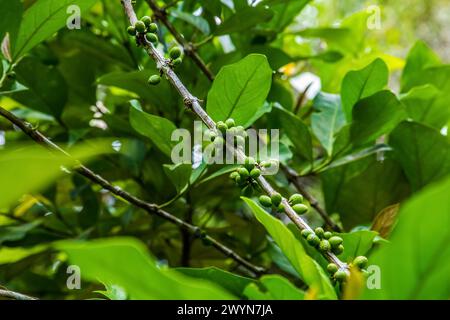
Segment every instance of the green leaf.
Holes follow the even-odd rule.
[[[441,99],[449,93],[443,92],[432,85],[427,84],[422,86],[412,88],[408,93],[402,96],[400,100],[406,108],[409,117],[413,120],[433,127],[440,130],[447,122],[450,117],[450,109],[447,104],[447,99]]]
[[[231,118],[235,119],[236,124],[246,126],[250,125],[254,116],[262,107],[270,89],[272,77],[272,71],[265,56],[257,54],[251,54],[237,63],[223,67],[218,74],[208,95],[207,110],[210,115],[215,121],[224,120]]]
[[[305,293],[296,287],[290,282],[285,278],[279,275],[268,275],[261,277],[261,278],[258,284],[252,283],[245,288],[244,295],[251,300],[304,300]]]
[[[177,10],[173,10],[169,13],[173,16],[190,24],[206,35],[210,35],[210,27],[208,23],[205,19],[200,16],[196,16],[192,14],[185,12]]]
[[[346,121],[342,108],[339,96],[325,93],[319,93],[314,100],[314,104],[313,105],[314,111],[311,117],[311,124],[312,130],[315,135],[327,152],[328,156],[332,154],[334,141],[335,141],[335,134],[344,126]]]
[[[28,232],[38,227],[42,222],[43,221],[33,221],[35,222],[20,224],[22,225],[14,225],[0,226],[0,245],[1,245],[5,242],[16,241],[20,240],[24,238]]]
[[[169,120],[165,118],[160,117],[146,113],[139,109],[137,105],[133,103],[130,109],[130,122],[132,127],[139,133],[145,136],[151,140],[155,145],[159,149],[166,155],[169,157],[171,156],[172,148],[175,144],[171,140],[172,133],[177,129],[175,125]]]
[[[326,299],[336,299],[336,294],[327,275],[321,267],[308,255],[301,244],[287,227],[279,220],[273,217],[266,212],[253,201],[247,198],[242,198],[250,208],[260,223],[263,224],[266,229],[296,270],[302,280],[314,290],[317,290],[319,297]]]
[[[393,129],[406,117],[406,113],[404,107],[391,91],[381,91],[369,97],[359,101],[353,109],[353,122],[350,129],[351,131],[351,139],[355,145],[360,145],[365,143],[374,141],[381,136],[388,133]]]
[[[380,289],[366,289],[362,297],[364,299],[399,299],[403,300],[426,299],[446,300],[450,295],[450,290],[448,278],[448,270],[450,270],[450,230],[448,226],[450,222],[450,202],[448,194],[450,187],[450,178],[425,189],[403,205],[400,210],[398,223],[390,238],[390,243],[382,247],[369,258],[370,264],[380,267],[381,278]]]
[[[218,26],[214,34],[218,36],[232,33],[236,32],[247,31],[255,26],[259,24],[270,20],[273,16],[273,12],[269,9],[263,6],[258,6],[254,7],[247,7],[235,13],[225,20],[222,24]]]
[[[448,139],[442,135],[436,130],[418,123],[412,122],[402,122],[391,134],[389,140],[389,144],[393,147],[395,156],[401,164],[405,173],[409,180],[414,190],[418,190],[431,183],[443,178],[450,173],[450,144]]]
[[[344,252],[338,256],[341,260],[348,263],[352,262],[355,257],[363,255],[366,256],[372,248],[374,244],[374,240],[377,236],[377,232],[366,230],[362,230],[349,233],[340,233],[336,235],[340,236],[344,240],[343,244],[345,248]]]
[[[228,272],[218,268],[214,267],[207,267],[205,268],[176,268],[175,270],[189,277],[201,279],[208,280],[219,285],[234,295],[238,296],[242,296],[245,288],[250,284],[257,282],[252,279]]]
[[[68,98],[68,90],[67,85],[62,75],[56,68],[42,64],[37,58],[25,57],[20,62],[15,69],[18,81],[29,89],[29,90],[14,92],[12,97],[29,108],[60,118]]]
[[[282,129],[290,139],[296,149],[296,153],[300,155],[311,163],[312,163],[313,159],[312,138],[309,129],[306,124],[292,113],[277,105],[274,109],[275,116],[279,117],[279,123],[282,124]]]
[[[401,86],[402,92],[406,92],[413,88],[421,77],[423,70],[440,64],[440,59],[432,50],[427,44],[422,41],[417,41],[413,47],[410,51],[407,58],[406,64],[403,71],[401,81]],[[421,79],[427,81],[430,79]]]
[[[376,59],[369,65],[361,70],[351,71],[344,77],[342,84],[341,92],[342,106],[347,120],[351,122],[352,116],[352,110],[354,106],[358,101],[371,95],[383,89],[388,83],[389,72],[386,63],[380,59]]]
[[[66,24],[66,22],[70,16],[67,12],[67,8],[72,5],[75,5],[79,7],[81,15],[89,9],[98,0],[60,0],[56,1],[52,0],[41,0],[36,2],[24,13],[22,23],[18,35],[16,44],[14,47],[13,61],[15,61],[38,44],[51,36]]]
[[[343,224],[347,230],[357,225],[370,223],[377,213],[384,208],[392,204],[400,202],[409,194],[409,186],[399,164],[391,159],[386,159],[383,161],[377,161],[376,156],[349,163],[326,171],[321,173],[321,180],[323,189],[327,212],[335,212],[339,213]]]
[[[178,193],[179,193],[188,185],[191,175],[192,169],[192,165],[190,164],[185,164],[181,163],[179,164],[175,164],[171,165],[165,164],[164,166],[164,170],[167,175],[174,185]]]
[[[9,38],[10,48],[14,46],[19,29],[20,24],[22,19],[23,10],[23,6],[21,0],[0,0],[0,12],[3,13],[0,20],[0,43],[8,32]]]
[[[272,19],[267,23],[262,26],[266,29],[279,33],[283,31],[287,26],[291,24],[296,16],[298,16],[305,7],[311,0],[264,0],[257,6],[267,6],[274,11],[274,15]]]
[[[115,285],[123,288],[130,299],[232,299],[233,296],[221,288],[210,282],[188,277],[168,268],[158,267],[154,258],[149,255],[143,243],[127,238],[113,238],[105,240],[98,240],[87,242],[63,242],[56,244],[56,248],[67,253],[71,263],[80,267],[82,271],[81,275],[84,279],[95,282],[99,281],[110,286]],[[126,260],[126,267],[122,268],[116,267],[122,265]]]

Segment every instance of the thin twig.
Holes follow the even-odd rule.
[[[208,235],[207,235],[198,227],[185,222],[177,217],[161,209],[155,204],[148,203],[112,184],[98,174],[95,173],[78,161],[72,158],[70,154],[65,151],[36,129],[30,124],[19,118],[10,112],[0,106],[0,115],[7,119],[19,128],[26,134],[35,141],[50,150],[57,153],[62,154],[72,160],[75,166],[73,170],[82,175],[94,183],[95,183],[119,197],[136,206],[145,210],[150,214],[154,214],[176,225],[182,229],[197,237],[202,237],[214,247],[246,268],[257,275],[265,272],[264,268],[254,265],[242,257],[234,251]]]
[[[189,42],[179,33],[168,19],[167,12],[165,8],[160,8],[154,0],[147,0],[148,4],[152,10],[156,19],[163,23],[169,31],[175,38],[179,44],[183,47],[185,54],[191,58],[198,66],[209,80],[213,82],[214,75],[200,57],[197,52],[196,48]]]
[[[210,129],[216,131],[216,124],[208,114],[204,110],[201,106],[198,98],[192,95],[172,69],[169,63],[148,39],[142,34],[137,35],[137,43],[143,47],[154,61],[162,73],[164,73],[169,81],[179,93],[183,99],[185,107],[193,111],[205,124]],[[308,230],[313,231],[311,227],[293,210],[287,199],[283,197],[282,202],[284,206],[286,214],[297,227],[301,230]],[[121,0],[125,12],[131,25],[134,25],[138,20],[132,4],[130,0]],[[263,176],[259,176],[256,180],[262,189],[270,196],[277,193]],[[340,260],[336,255],[327,251],[324,255],[330,262],[334,263],[341,269],[348,269],[348,265]],[[238,163],[244,163],[246,156],[244,152],[239,149],[235,149],[233,145],[226,143],[226,148],[231,150],[236,156]]]
[[[309,201],[311,205],[320,215],[329,227],[336,231],[342,231],[330,218],[326,211],[322,208],[318,202],[306,189],[299,180],[297,172],[291,168],[283,164],[284,170],[283,171],[289,181],[291,181],[295,188]],[[166,25],[169,31],[183,46],[187,43],[185,39],[167,19],[167,13],[164,8],[159,8],[154,0],[146,0],[158,19]],[[214,78],[214,74],[207,68],[205,63],[199,55],[197,51],[197,46],[189,43],[189,49],[194,55],[189,55],[193,61],[211,82]],[[297,114],[305,99],[307,94],[313,83],[310,83],[305,89],[299,97],[294,108],[294,114]]]
[[[33,297],[23,294],[12,291],[5,289],[0,289],[0,297],[17,300],[38,300],[37,298]]]

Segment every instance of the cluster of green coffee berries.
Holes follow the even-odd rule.
[[[136,36],[140,34],[146,36],[147,40],[154,44],[158,43],[158,37],[156,34],[158,30],[158,28],[157,24],[152,22],[151,18],[148,16],[144,16],[133,25],[135,26],[129,26],[127,29],[128,34],[132,36]]]
[[[327,271],[332,275],[335,280],[339,282],[343,282],[347,280],[350,273],[346,270],[339,269],[337,265],[333,263],[329,263],[327,267]],[[352,265],[356,267],[363,272],[364,275],[367,275],[367,271],[365,269],[368,263],[368,259],[364,256],[358,256],[353,260]]]
[[[280,193],[274,192],[270,197],[266,195],[261,195],[259,198],[259,202],[265,207],[270,208],[272,207],[281,212],[285,210],[285,208],[282,202],[282,197]],[[300,215],[304,214],[308,211],[308,207],[303,203],[305,198],[300,194],[294,194],[290,196],[288,201],[290,205],[295,212]]]
[[[328,252],[332,252],[337,255],[341,254],[344,251],[343,240],[340,236],[333,236],[332,232],[326,231],[321,227],[317,227],[314,231],[306,229],[302,230],[301,234],[307,241],[311,246],[316,247],[320,251],[324,253]]]
[[[240,167],[235,171],[230,174],[230,178],[242,189],[242,195],[246,197],[251,197],[255,190],[259,190],[259,186],[256,180],[261,175],[261,171],[258,167],[256,162],[254,158],[250,157],[246,157],[244,161],[244,165]]]

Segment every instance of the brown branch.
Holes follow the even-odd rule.
[[[1,289],[0,287],[0,297],[9,299],[18,300],[38,300],[37,298],[33,297],[23,294],[12,291],[5,289]]]
[[[138,44],[144,48],[148,54],[155,62],[157,66],[183,98],[184,104],[187,108],[191,110],[202,120],[209,129],[216,131],[216,124],[208,114],[204,110],[199,103],[199,99],[191,94],[189,90],[184,85],[171,67],[168,60],[167,61],[149,40],[143,34],[139,34],[136,39]],[[286,198],[282,197],[282,203],[284,206],[286,214],[295,225],[301,230],[313,230],[293,209]],[[132,26],[138,21],[131,0],[121,0],[125,12]],[[277,193],[269,183],[263,176],[259,176],[256,180],[264,192],[270,196]],[[336,255],[327,251],[324,255],[330,262],[334,263],[341,269],[348,269],[348,265],[340,260]],[[235,149],[233,145],[226,143],[226,148],[232,151],[236,156],[238,163],[244,163],[246,156],[240,149]]]
[[[196,46],[192,44],[188,44],[184,38],[168,20],[165,8],[159,8],[154,0],[147,0],[147,2],[155,14],[155,17],[165,24],[171,34],[176,38],[178,42],[184,46],[185,44],[189,46],[189,52],[194,53],[190,56],[193,61],[200,69],[210,81],[214,81],[214,74],[207,68],[205,63],[201,57],[198,54]],[[299,180],[297,172],[288,166],[282,166],[287,170],[282,170],[290,182],[291,181],[297,190],[299,192],[305,197],[321,216],[326,224],[335,231],[342,231],[340,227],[335,224],[330,218],[325,210],[320,205],[316,199],[309,193]],[[313,83],[309,83],[298,99],[293,113],[297,114],[305,99],[308,91]]]
[[[26,134],[35,141],[50,150],[57,153],[62,154],[72,160],[74,164],[74,171],[85,177],[89,180],[99,185],[113,194],[146,211],[150,214],[154,214],[176,225],[182,229],[197,237],[201,237],[207,242],[211,243],[215,248],[234,260],[238,263],[257,275],[265,272],[264,268],[254,265],[226,246],[203,232],[200,228],[184,221],[173,215],[161,209],[155,204],[148,203],[125,191],[119,187],[113,185],[101,176],[95,173],[75,159],[69,154],[37,130],[30,124],[19,118],[10,112],[0,106],[0,115],[7,119],[19,128]]]
[[[148,4],[152,10],[156,19],[163,23],[169,31],[175,38],[179,44],[183,47],[185,54],[190,57],[193,61],[202,71],[209,80],[212,81],[214,80],[214,75],[207,66],[199,55],[198,55],[196,47],[191,43],[186,40],[175,28],[168,18],[166,8],[160,8],[154,0],[147,0]]]

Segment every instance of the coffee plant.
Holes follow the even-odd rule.
[[[449,230],[450,146],[447,133],[450,117],[450,67],[425,39],[403,44],[409,51],[395,50],[395,45],[382,38],[393,31],[386,26],[373,27],[377,11],[350,8],[335,22],[324,3],[334,4],[338,1],[288,0],[186,0],[182,1],[142,0],[33,0],[0,0],[1,77],[0,91],[0,299],[245,299],[249,300],[366,299],[448,299],[450,261]],[[387,2],[382,10],[395,10]]]

